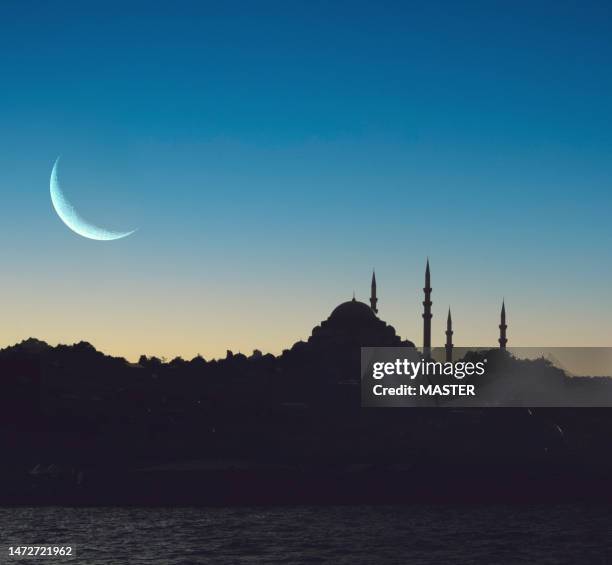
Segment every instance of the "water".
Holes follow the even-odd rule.
[[[375,564],[380,563],[448,565],[454,563],[469,564],[612,564],[612,510],[604,506],[569,505],[557,506],[377,506],[237,508],[0,508],[1,563],[60,563],[69,561],[40,559],[26,561],[7,557],[7,544],[73,543],[77,545],[77,556],[70,563],[123,565],[158,564],[171,565],[233,563],[291,563]]]

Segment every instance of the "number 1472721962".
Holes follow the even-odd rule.
[[[66,558],[76,556],[76,550],[74,546],[70,545],[14,545],[8,547],[8,557],[19,558],[35,557],[52,558]]]

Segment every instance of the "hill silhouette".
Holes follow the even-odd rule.
[[[2,477],[20,475],[49,464],[106,473],[188,461],[243,460],[255,464],[317,466],[317,473],[326,477],[350,465],[419,465],[429,477],[451,466],[456,476],[481,476],[485,469],[499,477],[519,468],[551,473],[564,471],[612,469],[612,460],[607,445],[608,432],[612,427],[612,411],[607,409],[382,409],[360,408],[360,346],[365,335],[334,333],[333,320],[316,328],[308,341],[298,342],[278,356],[255,351],[250,356],[229,351],[224,359],[207,360],[198,355],[189,361],[178,358],[166,362],[158,358],[142,356],[137,363],[106,355],[87,342],[54,346],[32,338],[0,351],[0,448],[12,456],[2,464]],[[529,378],[536,374],[559,381],[566,375],[545,359],[522,361],[496,350],[486,353],[493,364]],[[385,324],[381,342],[411,347],[411,342],[401,342]],[[186,480],[180,476],[172,484]]]

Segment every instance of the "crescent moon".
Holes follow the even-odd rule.
[[[79,235],[86,238],[99,241],[109,241],[124,238],[135,232],[136,230],[122,232],[109,230],[95,225],[85,220],[67,199],[61,189],[58,177],[58,170],[59,156],[52,169],[50,180],[50,194],[52,203],[55,211],[66,226]]]

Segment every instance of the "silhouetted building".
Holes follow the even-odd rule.
[[[317,345],[349,345],[359,347],[380,347],[407,346],[414,347],[414,343],[410,341],[401,339],[396,333],[394,328],[377,317],[378,310],[377,283],[375,273],[373,270],[371,281],[370,305],[357,300],[354,291],[352,299],[337,306],[326,320],[314,328],[307,343]],[[426,263],[423,308],[423,357],[430,358],[432,345],[431,340],[432,303],[431,296],[432,291],[429,258]],[[449,306],[445,336],[445,355],[446,361],[452,362],[454,346],[452,338],[454,333],[452,326],[452,314]],[[501,349],[505,349],[507,343],[505,306],[502,302],[499,344]]]
[[[372,311],[377,314],[378,312],[377,306],[378,298],[377,300],[376,285],[376,280],[375,273],[373,270],[371,285],[371,292],[370,303]]]
[[[507,340],[506,333],[507,326],[506,322],[505,301],[503,301],[502,304],[500,326],[499,324],[500,334],[499,340],[500,349],[506,349]]]
[[[425,297],[423,304],[424,308],[423,317],[424,322],[423,327],[423,355],[426,357],[430,357],[431,351],[431,320],[432,316],[431,309],[432,304],[431,297],[432,289],[430,285],[430,272],[429,261],[427,258],[427,262],[425,276],[425,286],[423,289]]]
[[[404,346],[415,347],[411,341],[403,341],[396,333],[394,328],[378,318],[370,306],[354,298],[337,306],[326,320],[314,328],[308,342],[314,345],[320,345],[324,344],[337,345],[352,344],[360,346],[377,346],[381,347]]]
[[[446,339],[445,349],[446,355],[446,362],[452,362],[453,352],[453,348],[452,337],[453,333],[452,326],[452,321],[450,307],[449,307],[447,320]]]

